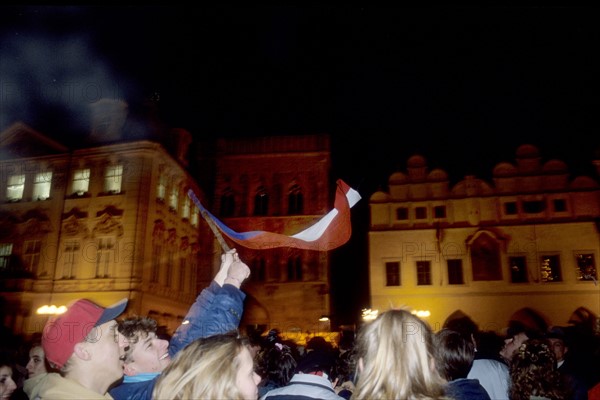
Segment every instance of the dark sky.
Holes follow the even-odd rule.
[[[527,142],[539,146],[543,159],[564,159],[574,174],[591,173],[590,161],[600,144],[598,114],[600,29],[598,8],[562,6],[490,7],[454,6],[404,7],[262,6],[252,7],[150,6],[90,7],[62,6],[0,6],[0,130],[19,119],[46,133],[62,137],[87,133],[89,125],[85,111],[88,103],[101,96],[125,98],[133,109],[149,97],[158,101],[159,112],[170,126],[187,128],[196,137],[330,133],[332,138],[335,177],[343,178],[364,196],[356,211],[355,243],[347,247],[366,247],[367,214],[368,197],[385,183],[394,170],[405,170],[407,157],[419,152],[427,158],[430,168],[443,168],[455,183],[469,173],[488,180],[493,166],[502,161],[514,161],[515,148]],[[366,283],[365,272],[336,266],[335,277],[350,275]],[[348,288],[363,299],[366,288],[350,283]],[[357,258],[345,255],[344,249],[335,254],[355,265]],[[366,250],[359,263],[366,265]]]

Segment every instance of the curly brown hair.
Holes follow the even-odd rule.
[[[554,400],[563,400],[565,396],[561,388],[559,371],[557,369],[557,363],[553,352],[547,342],[542,339],[530,339],[523,343],[513,357],[510,366],[511,386],[509,392],[509,396],[510,400],[529,400],[530,396],[537,396],[544,397]]]

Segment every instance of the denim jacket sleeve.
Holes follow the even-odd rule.
[[[223,287],[212,281],[210,285],[201,292],[194,303],[189,310],[184,320],[183,324],[179,326],[170,341],[169,350],[169,355],[172,357],[188,344],[197,339],[227,332],[238,329],[243,312],[243,303],[246,295],[239,289],[232,285],[224,284]]]

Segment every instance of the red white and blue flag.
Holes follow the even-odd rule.
[[[188,191],[188,195],[194,202],[209,224],[213,223],[223,235],[232,241],[244,247],[259,250],[283,247],[297,248],[305,250],[328,251],[339,247],[347,242],[351,235],[351,225],[350,210],[361,198],[358,192],[353,189],[340,179],[337,184],[334,208],[315,223],[302,231],[290,236],[278,233],[263,231],[257,231],[237,232],[228,227],[221,221],[204,208],[191,189]]]

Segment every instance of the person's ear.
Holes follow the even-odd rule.
[[[82,343],[77,343],[74,348],[74,352],[73,353],[79,358],[83,360],[87,360],[91,359],[91,355],[87,348],[85,342],[80,342]]]

